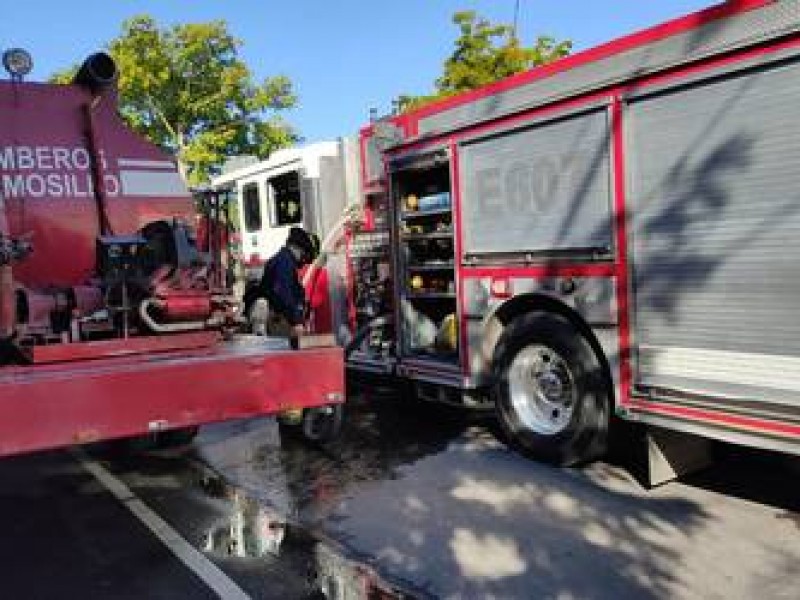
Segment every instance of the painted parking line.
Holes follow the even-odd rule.
[[[90,458],[81,449],[74,449],[72,454],[85,470],[92,475],[166,546],[184,565],[192,571],[212,590],[223,600],[249,600],[249,596],[231,579],[220,569],[187,541],[165,521],[136,496],[128,486],[98,463]]]

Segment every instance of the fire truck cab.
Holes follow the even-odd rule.
[[[348,202],[353,203],[358,191],[348,187],[356,179],[347,172],[348,166],[353,164],[354,147],[348,139],[336,141],[322,141],[302,147],[282,149],[273,153],[268,159],[227,171],[212,180],[212,186],[219,189],[229,186],[235,190],[243,259],[251,277],[258,274],[264,261],[278,251],[285,241],[290,227],[300,226],[324,239],[335,226]]]
[[[265,160],[228,170],[212,181],[212,187],[219,190],[231,189],[236,199],[241,250],[244,267],[244,287],[256,285],[261,275],[264,262],[277,252],[284,243],[292,226],[300,226],[320,239],[322,253],[319,261],[302,275],[311,310],[310,327],[316,333],[335,334],[340,343],[345,343],[349,335],[347,319],[348,301],[344,248],[345,225],[348,221],[347,207],[358,205],[360,197],[357,148],[353,140],[342,138],[338,140],[313,143],[307,146],[278,150]]]

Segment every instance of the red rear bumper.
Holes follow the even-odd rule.
[[[344,371],[342,350],[338,348],[319,348],[295,351],[285,349],[283,342],[249,338],[244,340],[216,344],[210,348],[40,366],[5,368],[0,371],[0,456],[195,425],[216,421],[276,413],[286,409],[334,404],[344,401]]]

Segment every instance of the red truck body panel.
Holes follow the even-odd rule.
[[[284,410],[335,404],[343,401],[344,377],[342,351],[338,348],[323,348],[294,351],[282,348],[280,343],[250,339],[190,349],[27,367],[11,367],[0,370],[0,456],[40,450],[81,443],[138,435],[218,421],[277,413]]]
[[[81,87],[49,84],[0,82],[0,110],[4,116],[0,121],[0,192],[4,200],[9,232],[12,237],[32,233],[33,255],[14,267],[15,279],[26,286],[83,284],[94,271],[95,239],[98,234],[97,204],[93,195],[89,133],[84,107],[93,102],[90,93]],[[174,162],[158,148],[128,129],[117,114],[114,94],[101,97],[93,110],[94,136],[101,163],[109,221],[115,233],[135,232],[146,223],[165,218],[180,217],[192,221],[195,217],[193,202],[178,174]]]

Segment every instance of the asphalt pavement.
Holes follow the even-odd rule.
[[[185,598],[200,599],[217,597],[189,570],[139,521],[67,452],[48,452],[0,460],[0,523],[2,527],[0,597],[26,599],[61,599],[68,597],[87,599],[164,599]]]

